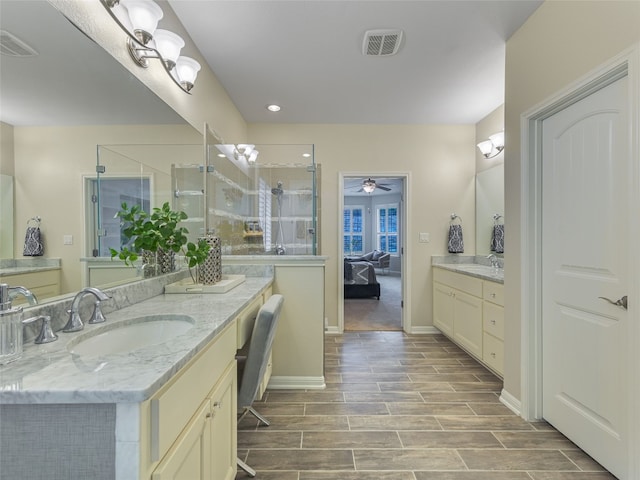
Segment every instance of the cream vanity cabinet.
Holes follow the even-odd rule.
[[[438,268],[433,268],[433,316],[434,326],[453,341],[497,373],[503,374],[503,327],[504,321],[503,306],[503,288],[501,284]]]
[[[504,362],[503,358],[504,350],[504,285],[495,282],[483,281],[483,352],[482,361],[498,373],[502,375],[504,370]]]
[[[12,286],[24,286],[30,290],[36,297],[39,301],[60,295],[60,268],[45,270],[33,272],[5,275],[0,275],[0,283],[6,283]],[[13,302],[14,306],[26,304],[26,299],[19,295]]]
[[[237,387],[235,354],[237,338],[237,317],[201,352],[170,381],[166,384],[149,400],[143,404],[141,409],[143,440],[141,448],[141,477],[153,480],[233,480],[236,474],[237,414]]]

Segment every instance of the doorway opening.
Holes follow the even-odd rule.
[[[339,325],[339,331],[406,331],[404,316],[405,269],[404,264],[404,249],[407,220],[406,207],[406,175],[379,172],[363,174],[341,174],[341,214],[339,218],[340,247],[343,255],[342,269],[339,269],[339,292],[341,303]]]

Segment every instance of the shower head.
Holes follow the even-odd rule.
[[[277,187],[272,188],[271,191],[273,195],[281,195],[283,194],[283,190],[282,185],[284,184],[280,181],[277,182]]]

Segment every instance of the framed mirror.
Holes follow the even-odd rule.
[[[105,51],[86,36],[45,0],[3,0],[0,4],[0,29],[9,33],[15,54],[2,56],[0,100],[0,128],[2,133],[0,202],[0,281],[15,284],[5,274],[17,260],[50,260],[59,264],[57,293],[63,295],[75,292],[87,284],[81,260],[91,254],[90,226],[85,223],[91,206],[86,203],[85,179],[95,177],[98,145],[150,144],[202,144],[202,135],[176,113]],[[43,256],[29,258],[22,256],[27,220],[37,216],[41,218],[41,231],[45,249]],[[119,175],[115,168],[108,173]]]
[[[476,253],[479,255],[488,255],[492,253],[500,254],[500,252],[496,252],[491,249],[491,241],[495,223],[504,224],[504,164],[499,164],[476,174]]]

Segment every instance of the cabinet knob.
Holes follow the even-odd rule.
[[[492,293],[489,295],[493,298],[495,298],[496,297],[496,293]]]
[[[207,418],[211,418],[212,416],[212,414],[211,413],[207,413],[205,417]]]
[[[222,402],[220,401],[216,401],[215,403],[214,401],[214,405],[213,403],[214,408],[222,408]]]
[[[496,357],[496,353],[492,352],[491,351],[490,356],[495,359]]]
[[[496,320],[492,320],[494,319],[490,320],[490,322],[492,325],[496,325]]]

